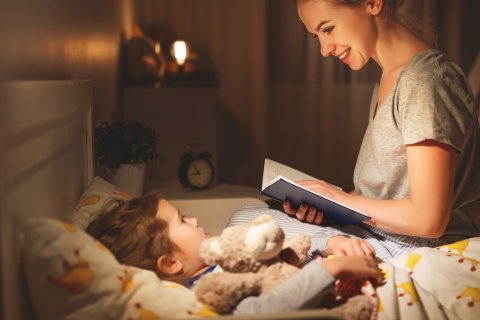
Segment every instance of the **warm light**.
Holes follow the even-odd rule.
[[[157,55],[161,53],[161,47],[160,42],[155,42],[155,46],[154,48],[155,52]]]
[[[177,61],[177,62],[180,66],[184,64],[186,59],[187,53],[186,43],[183,41],[178,41],[174,43],[174,54]]]

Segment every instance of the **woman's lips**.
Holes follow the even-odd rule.
[[[349,49],[348,49],[341,55],[339,57],[344,63],[348,63],[350,55],[351,49],[350,47]]]

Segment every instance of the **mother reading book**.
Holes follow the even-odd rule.
[[[322,56],[335,55],[352,69],[359,71],[372,57],[382,69],[381,81],[374,89],[370,110],[369,122],[359,154],[354,174],[354,191],[347,193],[324,181],[305,180],[296,182],[302,186],[348,207],[367,214],[372,219],[361,222],[358,226],[377,240],[395,242],[402,246],[405,253],[419,246],[432,247],[480,236],[480,134],[473,95],[463,71],[443,53],[431,47],[402,23],[396,12],[404,0],[292,0],[298,9],[299,16],[309,32],[320,41]],[[303,203],[297,210],[286,200],[283,205],[285,212],[307,222],[318,225],[322,223],[324,213]]]

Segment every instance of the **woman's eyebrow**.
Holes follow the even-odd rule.
[[[316,27],[315,31],[318,32],[323,25],[331,21],[332,20],[325,20],[321,22],[320,22],[318,26]]]

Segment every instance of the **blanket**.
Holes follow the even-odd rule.
[[[419,248],[410,253],[404,254],[379,264],[385,278],[384,285],[376,289],[367,281],[362,289],[363,293],[370,297],[375,308],[370,319],[480,319],[480,272],[478,264],[480,260],[480,238],[473,238],[436,248]]]

